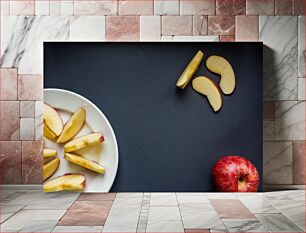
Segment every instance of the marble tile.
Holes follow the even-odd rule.
[[[245,15],[246,13],[246,0],[216,0],[216,14],[219,15]]]
[[[42,15],[50,15],[50,4],[49,0],[36,0],[35,3],[35,15],[39,16]]]
[[[65,211],[66,210],[21,210],[2,224],[0,229],[4,232],[13,232],[20,231],[29,221],[40,220],[58,220],[64,215]]]
[[[74,1],[72,0],[62,0],[61,3],[61,15],[64,16],[69,15],[73,15],[74,13]]]
[[[26,192],[24,191],[10,190],[1,190],[1,204],[6,204],[11,205],[7,203],[9,203],[9,202],[22,195]],[[8,193],[9,192],[11,191],[11,193],[9,196]]]
[[[43,140],[43,101],[35,101],[35,140]]]
[[[1,7],[1,16],[6,16],[10,14],[10,1],[8,0],[3,0],[5,1],[0,1]]]
[[[264,184],[292,184],[293,182],[292,172],[293,168],[292,147],[292,141],[288,142],[264,142],[263,151],[263,170],[264,170],[263,174]]]
[[[161,36],[161,41],[173,41],[174,36]]]
[[[208,198],[209,199],[236,199],[236,195],[235,197],[234,193],[224,193],[220,192],[216,193],[210,192],[211,193],[206,193],[206,195]]]
[[[209,200],[208,199],[204,193],[176,193],[178,203],[181,204],[186,204],[190,203],[190,204],[194,203],[203,204],[210,204]]]
[[[35,101],[20,101],[20,117],[23,117],[30,118],[34,117],[35,107]]]
[[[74,1],[74,15],[116,15],[117,13],[117,0],[107,0],[103,1]]]
[[[223,222],[229,231],[230,232],[270,232],[257,220],[249,220],[231,219],[224,219]]]
[[[18,99],[21,100],[42,100],[43,98],[43,77],[40,75],[19,75],[18,78]]]
[[[10,0],[10,15],[34,15],[35,9],[35,1],[33,0]]]
[[[75,41],[104,41],[105,39],[105,16],[76,16],[71,19],[70,30],[70,40]]]
[[[16,193],[16,190],[7,190],[3,189],[1,190],[0,203],[1,201],[0,205],[1,203],[5,203],[5,201],[3,200],[7,199],[15,193]]]
[[[149,221],[147,227],[146,232],[175,232],[180,233],[178,232],[184,233],[184,230],[183,225],[181,221]]]
[[[246,0],[246,14],[249,15],[274,15],[274,0]]]
[[[298,77],[303,78],[305,78],[305,58],[306,54],[305,49],[305,16],[299,16],[298,19]],[[305,90],[305,85],[304,88]]]
[[[279,211],[272,207],[272,205],[267,201],[258,196],[246,196],[242,197],[239,197],[239,199],[252,213],[256,214],[265,213],[265,214],[272,213],[279,213]],[[260,232],[259,230],[258,232]]]
[[[34,140],[35,138],[34,119],[34,118],[21,118],[20,121],[20,140],[31,141],[29,140]]]
[[[305,184],[305,141],[303,140],[299,141],[294,141],[293,144],[293,183],[296,184]]]
[[[199,36],[200,35],[207,35],[208,33],[208,20],[207,16],[203,16],[195,15],[193,17],[193,35]]]
[[[140,16],[140,40],[143,41],[159,41],[161,36],[161,17],[159,16]]]
[[[154,14],[157,15],[179,15],[179,0],[155,0],[154,3]]]
[[[81,193],[78,199],[78,201],[113,201],[115,198],[116,197],[116,193]]]
[[[275,121],[263,121],[263,140],[266,141],[274,141],[275,139]]]
[[[296,15],[305,15],[305,2],[302,0],[293,0],[293,14]]]
[[[185,229],[185,233],[196,233],[194,232],[201,233],[210,233],[210,230],[208,229]]]
[[[180,14],[183,15],[214,15],[216,10],[215,0],[203,0],[199,1],[189,0],[181,0],[180,3]]]
[[[20,121],[19,114],[20,116],[19,109],[19,102],[17,101],[1,101],[0,104],[0,113],[1,111],[0,120],[0,140],[5,141],[15,140],[19,140],[20,125]]]
[[[219,38],[220,42],[235,42],[235,36],[233,35],[227,36],[229,35],[220,35]]]
[[[273,101],[263,101],[263,119],[266,120],[275,120],[275,102]]]
[[[263,52],[264,57],[263,62],[263,76],[264,74],[263,85],[264,89],[263,92],[264,100],[297,100],[297,21],[297,17],[293,16],[259,16],[259,40],[263,42],[265,46]]]
[[[163,220],[168,221],[172,221],[177,220],[177,221],[181,220],[181,216],[180,214],[179,207],[178,206],[174,207],[164,206],[155,206],[151,207],[150,205],[149,212],[148,221],[159,221]]]
[[[139,33],[140,29],[139,16],[107,16],[106,21],[106,40],[111,41],[135,41],[139,40]]]
[[[217,36],[173,36],[172,39],[172,41],[184,41],[188,42],[193,41],[199,41],[206,42],[204,41],[208,42],[207,41],[213,42],[213,41],[217,42],[219,41],[219,37]]]
[[[233,200],[227,199],[229,200],[215,199],[210,199],[210,201],[216,211],[221,219],[256,219],[254,215],[238,200],[232,199]]]
[[[285,200],[300,201],[304,201],[305,203],[305,190],[290,190],[288,191],[283,191],[273,192],[263,193],[263,197],[267,199],[271,202],[271,200]]]
[[[192,16],[162,16],[162,35],[192,35]]]
[[[103,228],[103,226],[56,226],[53,230],[52,232],[59,233],[66,232],[70,232],[74,233],[79,232],[87,232],[85,233],[92,232],[94,233],[101,232]]]
[[[153,13],[153,0],[141,0],[143,1],[135,0],[118,0],[118,9],[119,15],[152,15]]]
[[[292,0],[275,0],[275,15],[292,15]]]
[[[25,184],[41,184],[43,180],[43,158],[41,155],[43,147],[43,142],[41,141],[23,141],[22,144],[22,183]]]
[[[61,40],[65,40],[69,39],[69,27],[70,17],[37,16],[35,17],[13,16],[4,16],[3,20],[1,20],[1,47],[2,67],[18,67],[18,74],[42,74],[43,55],[42,52],[43,41]]]
[[[1,216],[0,214],[1,223],[2,223],[19,211],[25,206],[21,205],[12,205],[2,204],[0,205],[1,211]],[[3,191],[2,189],[1,192]]]
[[[61,1],[54,1],[50,0],[50,15],[53,16],[60,16],[61,14]]]
[[[0,69],[0,84],[1,82],[0,91],[0,100],[17,100],[17,69]]]
[[[281,214],[256,214],[256,216],[260,222],[264,225],[265,228],[272,232],[302,232],[302,229],[300,228],[296,225],[290,220],[283,215]]]
[[[236,32],[235,37],[236,35],[236,41],[258,41],[259,36],[258,27],[259,20],[258,16],[236,16],[236,27],[235,25]]]
[[[54,228],[56,225],[58,221],[56,220],[31,220],[33,221],[29,221],[20,231],[21,232],[51,232]]]
[[[298,100],[306,100],[305,90],[306,88],[305,78],[298,78]]]
[[[150,202],[150,206],[178,206],[178,202],[175,193],[152,193],[151,195]]]
[[[208,35],[234,35],[235,33],[235,16],[208,16]]]
[[[280,101],[282,102],[277,102],[276,107],[276,119],[275,123],[276,133],[276,140],[305,140],[305,102],[301,101]]]

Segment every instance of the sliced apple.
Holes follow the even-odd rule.
[[[86,116],[86,112],[84,108],[80,107],[77,111],[76,110],[70,118],[65,125],[63,130],[61,134],[57,140],[57,143],[63,143],[71,139],[72,138],[79,132],[83,125],[85,121]]]
[[[215,55],[213,55],[208,58],[206,62],[206,65],[209,70],[220,75],[221,79],[219,85],[221,89],[224,94],[230,94],[234,91],[235,87],[235,74],[233,69],[230,63],[223,57]]]
[[[75,139],[65,144],[64,149],[65,152],[69,152],[78,150],[84,148],[84,147],[93,145],[98,144],[104,141],[104,138],[102,134],[100,133],[90,133],[92,134],[88,134]]]
[[[65,175],[54,178],[46,182],[43,186],[44,192],[54,192],[67,190],[68,191],[73,191],[82,190],[85,188],[86,184],[86,179],[84,175],[80,174],[73,174],[69,173],[71,174],[65,174]]]
[[[56,156],[57,155],[57,151],[53,149],[48,148],[44,148],[43,151],[43,156],[44,158]]]
[[[99,164],[93,161],[87,159],[82,156],[70,153],[65,153],[64,158],[70,162],[71,162],[80,166],[96,172],[102,174],[104,174],[105,173],[105,169]]]
[[[44,118],[43,116],[44,124],[57,136],[58,136],[62,133],[63,127],[63,123],[61,118],[57,111],[49,105],[44,103],[43,111],[44,113]]]
[[[43,166],[43,179],[45,180],[52,176],[55,173],[59,166],[60,162],[61,161],[57,158],[55,159],[54,159],[47,163]]]
[[[222,104],[222,98],[220,92],[214,82],[209,79],[209,78],[202,76],[195,78],[192,82],[193,89],[199,93],[207,97],[208,100],[214,111],[216,112],[221,108]]]
[[[182,89],[184,89],[187,85],[191,79],[192,77],[196,72],[197,71],[200,64],[203,59],[204,55],[202,51],[200,49],[190,62],[181,75],[176,84],[176,86]]]
[[[44,122],[43,131],[44,136],[52,140],[55,140],[57,136],[56,135],[56,134],[51,131],[48,127],[48,125],[47,127],[45,123]]]

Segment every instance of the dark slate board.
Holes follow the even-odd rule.
[[[262,43],[238,43],[190,42],[140,43],[134,42],[122,43],[118,42],[90,43],[45,42],[44,47],[44,84],[46,88],[51,87],[71,90],[84,96],[95,103],[104,113],[111,123],[117,137],[119,149],[119,166],[117,176],[112,191],[214,191],[211,181],[211,174],[212,168],[216,161],[223,156],[236,154],[244,156],[254,163],[262,177]],[[206,59],[209,55],[222,55],[230,61],[236,73],[237,80],[235,92],[229,96],[222,95],[223,105],[220,112],[214,113],[205,98],[194,91],[190,85],[182,92],[175,88],[176,81],[190,60],[199,49],[203,51]],[[206,70],[204,59],[196,75],[204,75],[213,79],[215,83],[219,83],[219,77]]]

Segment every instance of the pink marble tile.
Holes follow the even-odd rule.
[[[210,201],[220,218],[225,219],[256,219],[255,215],[250,212],[241,202],[240,200],[234,199],[210,199]]]
[[[8,69],[4,68],[0,69],[0,100],[17,100],[17,69],[10,69]]]
[[[208,31],[208,27],[207,16],[202,16],[197,15],[193,16],[193,35],[207,35]]]
[[[219,15],[242,15],[246,14],[246,0],[216,0],[216,14]]]
[[[305,15],[305,0],[293,0],[293,14],[296,15]]]
[[[20,124],[19,102],[20,101],[0,101],[0,140],[9,141],[19,140]]]
[[[140,29],[139,16],[107,16],[106,21],[106,40],[111,41],[135,41],[139,40]]]
[[[25,184],[42,184],[43,180],[43,159],[42,155],[43,145],[43,141],[23,141],[22,144],[22,183]]]
[[[83,193],[79,196],[78,201],[113,201],[115,199],[116,195],[116,193]]]
[[[259,20],[258,16],[236,16],[236,41],[258,41],[259,37]]]
[[[249,15],[274,15],[274,0],[246,0],[246,14]]]
[[[235,35],[235,16],[208,16],[208,34],[211,35]]]
[[[275,0],[275,15],[292,15],[292,0]]]
[[[11,0],[10,3],[10,15],[34,15],[35,11],[35,1],[33,0]]]
[[[0,183],[3,184],[21,184],[21,142],[19,141],[0,141],[0,172],[1,170]]]
[[[41,75],[19,75],[18,78],[18,99],[21,100],[42,100],[43,98],[43,79]]]
[[[35,101],[20,101],[20,117],[34,117],[35,107]]]
[[[216,8],[215,4],[215,0],[180,0],[180,14],[183,15],[214,15],[215,13]]]
[[[153,7],[154,5],[153,0],[119,0],[118,6],[119,8],[119,15],[152,15],[153,13]]]
[[[222,42],[235,42],[235,36],[233,35],[229,36],[225,35],[220,35],[219,37],[219,41]]]
[[[275,102],[273,101],[263,101],[263,119],[266,120],[275,120]]]
[[[162,34],[163,36],[172,35],[192,35],[192,16],[162,16]]]
[[[118,4],[117,0],[105,0],[101,1],[101,0],[94,1],[74,0],[74,15],[116,15],[117,13],[117,6]]]
[[[305,184],[305,165],[306,167],[305,158],[305,145],[306,147],[305,141],[294,141],[293,144],[293,180],[294,184],[300,185]]]

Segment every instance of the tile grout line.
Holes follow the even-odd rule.
[[[148,221],[149,209],[150,205],[151,193],[143,193],[142,201],[139,215],[136,232],[146,232]],[[146,210],[146,212],[143,212],[143,210]],[[142,223],[144,222],[145,224]]]

